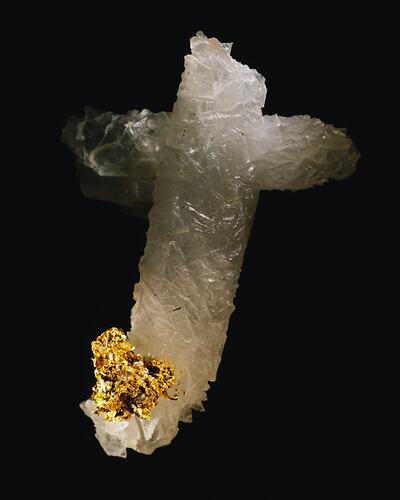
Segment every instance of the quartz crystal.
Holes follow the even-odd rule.
[[[124,457],[127,447],[149,455],[158,447],[169,444],[177,433],[179,421],[191,422],[193,408],[200,411],[210,382],[215,380],[223,349],[243,258],[260,189],[299,190],[322,184],[329,179],[343,179],[354,171],[358,153],[343,129],[339,129],[308,116],[285,117],[262,115],[266,94],[265,77],[230,57],[232,44],[222,43],[199,32],[190,40],[191,54],[185,57],[185,67],[173,112],[130,111],[125,116],[87,109],[84,118],[71,118],[64,130],[63,139],[78,156],[82,190],[89,197],[118,203],[134,214],[149,217],[146,250],[140,262],[140,282],[135,285],[130,340],[139,355],[171,360],[181,375],[178,400],[160,399],[148,421],[135,416],[113,423],[95,413],[97,407],[92,399],[82,403],[81,408],[94,421],[97,437],[107,454]]]

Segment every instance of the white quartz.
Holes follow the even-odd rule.
[[[125,422],[111,423],[94,414],[95,405],[90,399],[82,404],[82,408],[95,424],[97,437],[108,455],[125,456],[127,447],[149,455],[158,447],[169,444],[178,431],[179,421],[190,422],[193,409],[201,409],[210,382],[215,380],[223,349],[244,254],[260,189],[302,189],[323,183],[329,179],[341,179],[353,173],[358,154],[344,131],[307,116],[282,117],[261,115],[267,93],[264,78],[254,70],[234,60],[230,54],[231,44],[224,44],[199,32],[191,41],[191,54],[185,57],[185,69],[172,113],[130,112],[124,116],[88,111],[84,120],[71,121],[65,130],[64,138],[76,152],[86,174],[82,176],[82,186],[90,196],[115,201],[143,215],[150,207],[146,249],[140,263],[140,282],[135,285],[130,338],[138,353],[172,360],[181,374],[180,395],[177,401],[161,400],[149,421],[134,417]]]

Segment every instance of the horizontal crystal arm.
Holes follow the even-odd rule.
[[[163,112],[155,114],[147,110],[138,111],[134,110],[129,112],[125,115],[119,115],[108,112],[99,112],[86,107],[84,117],[74,117],[70,118],[63,132],[62,139],[74,152],[77,156],[81,186],[83,193],[90,198],[114,202],[129,208],[136,215],[145,215],[151,207],[155,176],[155,170],[159,155],[160,148],[168,129],[168,114]]]
[[[335,128],[309,116],[303,116],[281,117],[273,114],[273,116],[263,116],[262,133],[258,126],[253,136],[259,140],[254,140],[254,163],[256,167],[256,178],[260,189],[277,190],[299,190],[322,184],[330,179],[343,179],[353,173],[359,155],[354,145],[343,129]]]

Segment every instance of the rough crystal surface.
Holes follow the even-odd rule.
[[[134,352],[135,347],[130,343],[124,331],[114,327],[105,331],[92,343],[93,361],[95,369],[96,384],[93,388],[92,398],[96,404],[96,414],[102,414],[106,420],[113,422],[120,421],[131,418],[133,414],[145,419],[150,419],[152,410],[157,406],[160,397],[165,397],[171,399],[177,399],[177,393],[172,397],[170,389],[176,386],[178,381],[172,364],[164,360],[159,360],[151,357],[143,358]]]
[[[172,113],[130,112],[124,116],[88,111],[84,118],[71,120],[64,133],[64,139],[76,153],[85,171],[82,178],[83,190],[91,197],[110,200],[129,207],[136,213],[144,213],[150,207],[146,250],[140,262],[140,282],[135,286],[130,339],[140,355],[171,359],[181,374],[180,396],[177,401],[161,400],[148,422],[132,416],[128,421],[112,423],[95,414],[94,401],[82,402],[82,408],[95,424],[97,437],[109,455],[125,456],[127,447],[150,455],[157,447],[169,444],[178,431],[178,421],[190,422],[192,409],[201,409],[210,381],[215,380],[225,340],[243,258],[260,189],[303,189],[323,183],[331,178],[342,179],[353,172],[358,154],[344,131],[307,116],[282,117],[261,115],[266,93],[264,78],[254,70],[236,61],[230,56],[231,44],[224,44],[199,32],[191,41],[191,53],[185,57],[185,69]]]

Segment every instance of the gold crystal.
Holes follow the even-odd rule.
[[[92,344],[92,349],[94,356],[93,361],[95,368],[96,383],[93,389],[92,399],[96,402],[96,414],[103,414],[107,421],[118,421],[130,418],[133,414],[145,419],[150,419],[152,411],[157,404],[160,397],[172,399],[177,399],[177,393],[173,396],[167,392],[178,383],[173,364],[167,361],[149,357],[142,357],[134,352],[134,347],[130,343],[124,331],[118,328],[113,327],[102,333]]]

